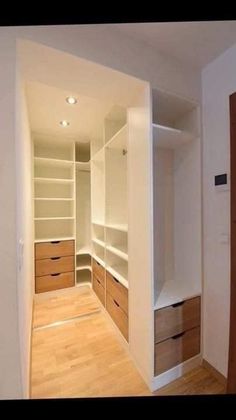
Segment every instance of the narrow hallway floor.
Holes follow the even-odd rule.
[[[153,395],[149,390],[129,356],[128,352],[121,343],[112,324],[102,310],[93,292],[89,286],[85,286],[76,288],[47,293],[35,296],[33,322],[31,380],[31,398],[96,397],[121,396],[149,396]],[[223,386],[204,368],[199,367],[171,384],[155,392],[154,395],[208,394],[224,392]]]

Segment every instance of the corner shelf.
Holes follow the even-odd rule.
[[[87,270],[92,271],[92,270],[91,266],[87,265],[83,265],[85,266],[78,266],[76,267],[76,271]]]
[[[80,248],[76,251],[76,255],[83,255],[87,254],[91,255],[91,248],[86,246],[85,246],[81,248]]]
[[[170,127],[157,124],[152,124],[153,130],[153,140],[155,144],[159,147],[165,148],[174,149],[179,146],[193,140],[194,136],[190,133],[189,132]]]

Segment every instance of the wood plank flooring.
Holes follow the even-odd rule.
[[[101,397],[120,396],[183,395],[223,393],[224,388],[209,371],[202,367],[197,368],[175,381],[152,394],[136,369],[127,351],[122,345],[112,324],[102,310],[97,312],[101,306],[93,292],[88,286],[70,289],[35,296],[33,324],[34,328],[32,338],[31,394],[31,398]],[[86,315],[69,323],[64,323],[48,328],[40,328],[50,323],[66,320],[78,315]],[[85,316],[90,312],[91,316]]]

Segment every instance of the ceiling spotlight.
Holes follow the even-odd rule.
[[[61,122],[60,120],[60,125],[64,127],[70,126],[69,125],[70,123],[68,121],[64,120],[62,120]]]
[[[70,96],[66,98],[66,102],[69,104],[76,104],[77,103],[77,99],[75,97],[71,96]]]

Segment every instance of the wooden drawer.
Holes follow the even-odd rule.
[[[40,293],[58,289],[66,288],[69,287],[73,287],[75,283],[74,278],[74,272],[71,272],[67,273],[63,273],[56,275],[49,275],[38,277],[36,277],[35,289],[36,293]]]
[[[70,272],[74,270],[74,256],[68,256],[64,257],[53,257],[49,259],[36,260],[35,265],[35,275],[38,276],[43,276],[49,274],[61,273],[66,272]]]
[[[200,325],[200,297],[196,297],[177,304],[155,311],[155,343],[157,343],[175,335],[192,328]]]
[[[103,305],[104,307],[105,305],[105,290],[100,280],[93,274],[93,279],[92,283],[93,289],[96,294]]]
[[[106,308],[108,312],[119,329],[127,341],[128,341],[128,318],[126,314],[121,308],[107,292],[106,294]]]
[[[49,258],[54,257],[66,256],[70,256],[74,255],[74,240],[70,240],[68,241],[56,241],[41,243],[36,243],[35,246],[35,258],[36,260]]]
[[[170,338],[155,345],[155,375],[158,375],[170,369],[188,359],[196,355],[200,352],[200,327],[196,327],[171,338]]]
[[[102,284],[104,288],[105,286],[105,268],[94,259],[92,259],[92,268],[93,272],[100,281]]]
[[[126,314],[128,314],[128,290],[117,280],[107,271],[106,272],[106,290],[115,301],[116,301]]]

